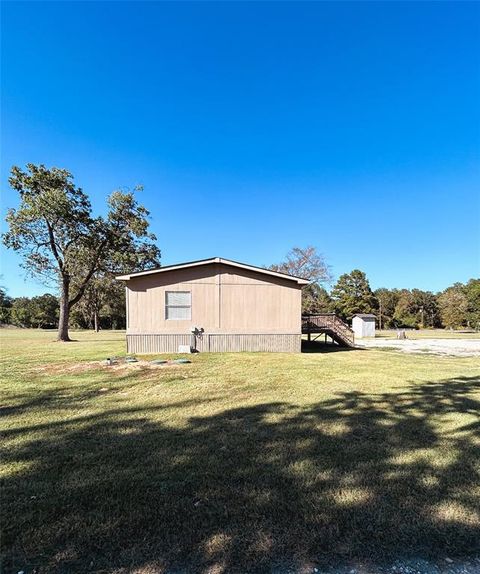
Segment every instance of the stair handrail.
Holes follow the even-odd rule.
[[[330,328],[352,345],[354,344],[354,332],[349,325],[334,313],[306,313],[302,315],[302,326],[306,323],[311,322],[320,327]],[[321,318],[323,321],[319,322]]]

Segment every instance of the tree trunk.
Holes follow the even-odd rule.
[[[59,324],[58,331],[57,340],[60,341],[66,342],[71,340],[68,333],[69,313],[69,293],[70,281],[69,277],[63,277],[61,285],[62,289],[60,301],[60,307]]]
[[[94,316],[94,328],[95,332],[99,333],[99,323],[98,312],[96,308],[95,307]]]

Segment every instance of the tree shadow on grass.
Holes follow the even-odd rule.
[[[302,339],[301,352],[304,353],[328,353],[354,351],[362,351],[366,349],[362,349],[353,347],[342,346],[338,344],[330,342],[326,342],[322,339],[321,341],[320,339],[308,341],[309,340]]]
[[[478,468],[480,454],[479,401],[471,397],[480,384],[478,377],[463,377],[407,387],[397,394],[346,392],[305,408],[285,403],[271,403],[226,410],[210,416],[193,416],[186,425],[176,427],[154,420],[159,411],[176,405],[147,408],[122,408],[45,425],[40,438],[19,446],[13,441],[4,456],[4,463],[18,466],[3,483],[4,514],[7,518],[4,541],[7,572],[40,566],[40,572],[162,572],[184,567],[189,572],[270,572],[277,565],[296,567],[355,559],[381,564],[399,557],[464,557],[480,552]],[[4,436],[10,440],[28,430],[11,428]],[[462,412],[467,422],[459,427],[450,423]]]

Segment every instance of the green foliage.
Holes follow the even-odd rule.
[[[350,319],[355,313],[375,313],[378,306],[377,300],[371,289],[365,273],[357,269],[348,274],[341,275],[333,289],[331,295],[336,313],[344,319]]]
[[[48,293],[31,298],[25,297],[21,297],[14,299],[11,309],[10,318],[11,324],[22,327],[51,328],[55,328],[58,323],[58,298],[51,294]]]
[[[467,325],[469,309],[469,301],[465,292],[464,286],[460,283],[457,283],[448,288],[438,296],[438,301],[442,323],[446,328],[459,328]]]
[[[17,326],[24,327],[31,327],[31,317],[32,313],[31,308],[31,302],[30,298],[26,297],[20,297],[15,299],[12,306],[10,315],[12,324]]]
[[[432,328],[440,326],[440,314],[436,297],[432,292],[414,289],[412,291],[413,300],[416,308],[416,315],[419,319],[419,324],[421,328],[427,327]]]
[[[467,324],[471,327],[477,330],[480,330],[480,279],[470,279],[464,288],[464,292],[467,299]]]
[[[51,294],[48,293],[41,296],[31,298],[31,320],[32,326],[42,328],[55,328],[58,324],[58,317],[59,313],[58,298]]]
[[[410,291],[406,289],[399,290],[400,291],[398,300],[393,317],[393,323],[395,327],[401,327],[418,328],[418,318],[416,315],[416,308],[414,304],[412,295]]]
[[[90,232],[93,221],[90,216],[91,206],[87,196],[81,189],[74,186],[71,174],[66,170],[55,168],[49,170],[42,165],[27,164],[27,172],[13,166],[9,182],[12,188],[19,192],[21,202],[19,209],[9,209],[6,218],[9,229],[3,236],[3,241],[6,246],[20,253],[24,259],[23,266],[31,273],[50,280],[59,271],[69,272],[70,265],[79,248],[86,249],[87,245],[91,247],[92,240]]]
[[[71,323],[76,326],[82,328],[96,328],[121,329],[126,327],[126,315],[125,288],[124,284],[116,281],[112,275],[97,273],[90,282],[85,292],[84,296],[78,304],[73,310],[71,317]]]
[[[433,293],[416,289],[411,290],[403,289],[398,292],[398,299],[393,318],[393,326],[398,327],[422,328],[429,327],[436,327],[440,325],[440,317],[437,299]]]
[[[13,299],[7,295],[6,290],[0,286],[0,324],[10,324],[11,320],[11,310],[13,302]]]
[[[379,305],[378,316],[382,315],[382,328],[408,327],[413,328],[436,328],[440,327],[455,328],[468,327],[480,330],[480,279],[470,279],[467,284],[457,283],[438,294],[418,289],[394,289],[380,288],[374,292]]]
[[[437,299],[443,326],[455,329],[465,327],[480,330],[480,279],[471,278],[465,285],[461,283],[456,283],[439,294],[438,293]]]
[[[302,299],[302,312],[315,314],[316,313],[328,313],[333,312],[333,303],[331,298],[325,288],[320,286],[316,283],[309,284],[303,288]]]
[[[396,326],[394,318],[396,307],[400,297],[400,291],[396,289],[379,288],[373,292],[378,302],[379,307],[378,312],[378,322],[380,328],[392,328]]]
[[[154,242],[156,237],[148,231],[148,210],[137,202],[134,192],[114,191],[107,200],[108,212],[106,217],[93,217],[90,202],[83,190],[74,185],[72,174],[66,170],[55,168],[48,169],[43,165],[27,164],[26,171],[14,166],[11,171],[10,184],[20,194],[20,205],[18,209],[10,209],[7,214],[8,231],[3,236],[4,245],[22,254],[24,266],[29,273],[60,285],[60,304],[59,339],[68,341],[68,322],[70,309],[81,300],[91,280],[96,274],[121,272],[158,265],[160,253]]]

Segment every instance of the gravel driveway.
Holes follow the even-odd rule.
[[[463,356],[480,356],[480,339],[445,339],[435,338],[429,339],[401,340],[386,338],[377,338],[373,339],[356,339],[356,343],[357,347],[370,348],[394,348],[402,352],[409,353],[431,353],[440,355]]]

